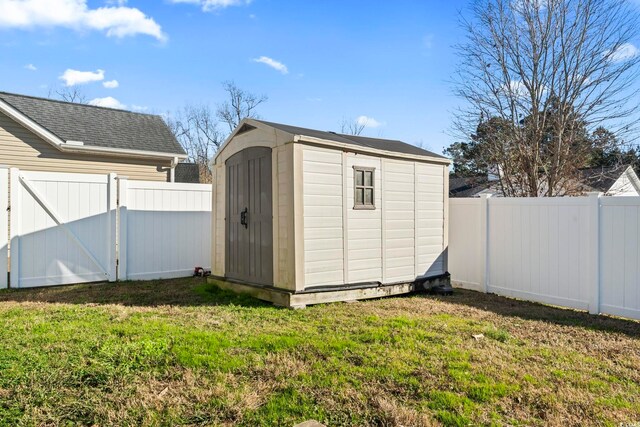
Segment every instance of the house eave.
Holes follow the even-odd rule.
[[[43,127],[4,101],[0,99],[0,111],[38,136],[53,146],[59,149],[66,142]]]
[[[141,150],[120,149],[104,147],[71,145],[65,144],[59,147],[61,151],[75,153],[95,154],[99,155],[120,157],[139,158],[149,159],[170,160],[176,158],[180,160],[185,160],[188,156],[184,154],[174,153],[153,152]]]

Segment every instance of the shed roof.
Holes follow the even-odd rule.
[[[54,100],[23,95],[0,92],[0,99],[31,120],[65,142],[74,141],[82,142],[84,146],[97,147],[109,149],[120,149],[184,155],[184,151],[177,141],[164,121],[160,116]]]
[[[427,156],[442,159],[447,159],[446,157],[407,143],[397,140],[364,137],[360,136],[341,134],[328,131],[324,131],[259,120],[255,120],[261,123],[294,135],[300,135],[315,138],[372,149],[381,150],[419,156]]]

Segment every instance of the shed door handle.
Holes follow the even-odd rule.
[[[248,209],[246,206],[243,211],[241,211],[240,215],[240,219],[241,225],[242,225],[246,228],[244,229],[248,228],[247,217]]]

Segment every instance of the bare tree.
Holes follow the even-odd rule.
[[[268,100],[267,95],[258,95],[251,93],[239,88],[233,81],[225,81],[222,85],[229,98],[229,99],[217,107],[216,116],[223,122],[227,124],[229,128],[229,132],[232,132],[243,119],[248,118],[259,118],[255,110],[258,106]]]
[[[60,100],[73,103],[86,104],[88,103],[88,99],[84,93],[79,87],[75,86],[68,87],[66,86],[60,89],[55,89],[49,88],[48,94],[48,98],[56,98]]]
[[[212,177],[209,163],[225,139],[225,133],[219,129],[219,120],[228,125],[231,133],[241,120],[248,117],[257,118],[256,109],[259,105],[266,101],[267,97],[263,95],[258,96],[238,88],[234,83],[229,81],[222,84],[230,99],[219,105],[215,112],[207,105],[194,105],[188,104],[182,109],[173,114],[168,115],[167,124],[188,155],[188,160],[199,165],[201,182],[211,182]]]
[[[564,194],[578,176],[578,169],[584,164],[593,148],[591,140],[584,134],[604,125],[622,139],[631,140],[637,131],[638,77],[640,57],[631,42],[638,36],[638,13],[627,0],[478,0],[473,3],[471,19],[461,19],[468,38],[457,49],[460,61],[454,82],[456,94],[466,102],[456,118],[456,129],[469,138],[478,138],[479,129],[484,126],[485,161],[499,169],[504,193],[509,196],[551,196]]]
[[[200,182],[211,182],[212,177],[209,162],[223,141],[222,135],[218,128],[218,124],[214,114],[210,107],[206,105],[187,105],[181,110],[166,119],[167,124],[187,154],[188,160],[199,165],[200,177]]]
[[[363,121],[343,118],[340,124],[342,134],[353,135],[360,135],[363,131],[367,123]]]

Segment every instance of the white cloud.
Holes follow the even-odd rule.
[[[110,80],[112,81],[107,81],[103,82],[103,86],[106,88],[110,89],[114,89],[119,87],[119,82],[116,80]]]
[[[137,8],[125,7],[121,3],[117,6],[109,6],[92,9],[87,5],[87,0],[0,0],[0,28],[11,28],[30,29],[40,27],[62,27],[77,30],[96,30],[105,32],[107,36],[120,38],[140,34],[148,35],[162,41],[166,38],[159,25],[152,18],[147,16]]]
[[[502,95],[509,98],[518,99],[526,98],[529,96],[529,92],[527,88],[523,82],[519,80],[510,80],[509,84],[503,84],[502,89]]]
[[[358,117],[357,116],[356,122],[359,126],[363,126],[367,128],[377,128],[384,125],[385,124],[384,122],[380,122],[371,117],[365,116],[366,115],[362,115]]]
[[[510,88],[509,88],[511,92],[520,96],[525,96],[527,93],[527,89],[525,85],[522,81],[515,80],[511,80],[509,84]]]
[[[26,69],[32,71],[37,71],[37,67],[32,64],[28,64],[23,67]]]
[[[68,69],[58,78],[64,81],[66,86],[72,86],[77,85],[84,84],[97,81],[102,81],[104,78],[104,70],[99,69],[95,72],[89,71],[81,71],[70,69]]]
[[[131,108],[132,110],[138,112],[144,112],[148,110],[149,109],[147,106],[143,106],[135,105],[135,104],[131,106]]]
[[[104,107],[116,109],[126,109],[127,107],[115,98],[109,96],[109,97],[100,98],[96,98],[89,101],[89,105]]]
[[[613,52],[609,51],[606,54],[612,62],[621,62],[626,60],[631,59],[639,55],[640,51],[637,47],[630,43],[625,43],[621,45]]]
[[[199,5],[203,11],[207,12],[225,8],[235,6],[242,6],[250,4],[252,0],[170,0],[171,3],[183,3],[188,4]]]
[[[271,58],[265,56],[261,56],[261,57],[254,59],[253,61],[258,63],[262,63],[282,73],[283,74],[288,74],[288,69],[286,65],[278,61]]]

